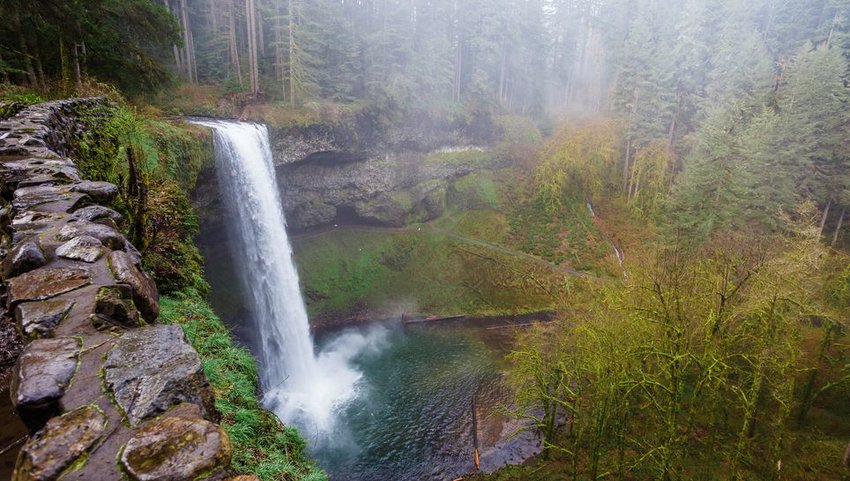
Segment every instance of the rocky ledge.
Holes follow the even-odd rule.
[[[180,326],[156,325],[159,308],[156,285],[142,269],[139,251],[118,231],[119,214],[107,206],[119,192],[114,184],[82,180],[72,160],[66,157],[81,130],[87,128],[79,121],[81,112],[102,107],[106,102],[100,99],[74,99],[31,106],[0,123],[0,223],[3,227],[2,266],[2,317],[15,324],[25,346],[12,370],[11,402],[31,432],[18,457],[13,480],[173,480],[226,479],[232,449],[226,433],[217,424],[213,396],[196,351],[189,344]]]

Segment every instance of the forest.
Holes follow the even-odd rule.
[[[449,180],[445,212],[384,225],[358,211],[364,239],[384,228],[398,236],[424,231],[474,239],[450,262],[486,262],[489,270],[469,270],[477,297],[502,289],[494,279],[508,278],[501,302],[552,313],[549,319],[518,330],[501,371],[513,394],[500,407],[501,415],[519,419],[540,438],[541,451],[522,464],[464,478],[485,481],[532,480],[846,480],[850,474],[850,235],[850,0],[4,0],[0,12],[0,120],[29,105],[57,98],[103,96],[115,104],[111,119],[83,143],[79,165],[90,178],[118,183],[122,225],[163,294],[166,321],[182,323],[203,357],[217,396],[237,393],[220,408],[234,445],[234,465],[263,479],[323,479],[304,440],[260,410],[263,386],[254,367],[213,374],[220,366],[253,362],[213,314],[197,236],[204,213],[195,189],[214,144],[183,118],[198,116],[257,122],[288,132],[343,132],[354,153],[394,163],[413,155],[422,166],[469,167]],[[390,290],[396,281],[374,280],[377,262],[414,277],[418,272],[395,267],[420,252],[449,244],[356,245],[366,262],[347,284],[327,281],[318,267],[344,262],[341,244],[317,254],[295,240],[295,254],[312,323],[322,302],[355,310],[364,300],[331,292],[331,285],[365,293],[369,281]],[[492,245],[536,261],[534,269],[482,254]],[[478,194],[477,201],[453,207],[451,192]],[[448,315],[474,304],[465,298],[437,312]],[[541,264],[581,275],[539,274]],[[487,315],[510,311],[488,297]],[[433,131],[460,143],[428,143]],[[499,168],[482,167],[477,156],[495,158]],[[409,297],[433,295],[425,281]],[[343,219],[341,207],[323,228]]]

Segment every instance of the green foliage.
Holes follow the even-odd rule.
[[[460,210],[481,209],[499,209],[500,205],[499,196],[492,172],[484,172],[469,174],[455,180],[451,185],[451,191],[449,195],[449,205]]]
[[[232,466],[236,472],[254,474],[264,481],[282,480],[303,481],[318,481],[327,479],[326,475],[307,459],[306,444],[296,429],[282,424],[275,415],[261,408],[257,395],[259,384],[256,362],[247,349],[235,346],[226,327],[196,292],[190,290],[172,297],[161,297],[161,322],[181,324],[190,341],[203,360],[204,368],[216,396],[216,408],[222,415],[221,423],[233,445]]]
[[[204,293],[207,286],[203,279],[200,255],[193,243],[193,237],[198,231],[198,220],[187,194],[194,186],[198,174],[210,147],[200,131],[144,116],[126,107],[111,106],[101,111],[89,112],[84,119],[90,127],[76,145],[78,166],[86,178],[111,182],[119,186],[119,195],[114,206],[124,217],[123,228],[142,254],[144,265],[153,276],[160,290],[165,293],[176,292],[190,287]]]
[[[617,188],[619,182],[618,167],[618,138],[613,123],[598,123],[576,126],[566,125],[547,143],[543,151],[541,162],[535,173],[539,192],[545,204],[550,211],[555,212],[563,205],[563,199],[567,196],[580,196],[592,199],[612,191]]]
[[[82,87],[84,77],[91,77],[116,84],[125,92],[135,95],[156,92],[171,82],[171,76],[161,63],[171,54],[171,46],[179,42],[179,30],[175,18],[169,14],[165,6],[152,0],[91,0],[84,2],[55,2],[43,0],[31,1],[10,0],[4,3],[1,11],[8,20],[0,28],[0,45],[6,45],[0,51],[19,78],[35,89],[44,90],[54,89],[68,95]]]
[[[439,315],[452,315],[460,313],[475,315],[527,312],[551,308],[554,299],[549,291],[557,291],[561,276],[524,259],[504,254],[457,240],[425,227],[407,232],[391,232],[365,227],[358,229],[341,229],[293,239],[293,246],[311,318],[346,317],[367,311],[376,316],[421,313]],[[458,226],[479,225],[476,221],[460,219]],[[476,213],[474,219],[483,218]]]
[[[801,444],[810,450],[817,443],[841,450],[846,442],[840,429],[832,428],[832,437],[816,436],[809,441],[790,421],[810,405],[811,383],[827,391],[847,381],[847,373],[826,366],[822,355],[804,355],[812,335],[805,326],[813,316],[836,321],[825,301],[827,292],[823,270],[825,250],[818,240],[817,226],[807,223],[782,243],[756,245],[747,234],[717,238],[697,250],[677,246],[629,264],[630,279],[623,285],[605,285],[588,304],[572,302],[562,322],[532,331],[512,356],[520,416],[527,417],[543,433],[548,454],[560,464],[568,479],[648,479],[671,480],[696,479],[770,479],[780,463],[785,476],[809,468],[829,479],[839,479],[838,450],[834,450],[832,459],[798,456]],[[831,343],[823,352],[846,360],[846,348]],[[817,329],[829,336],[831,323]],[[812,382],[814,372],[823,377]]]
[[[557,264],[565,263],[580,271],[586,271],[598,274],[605,274],[602,260],[611,253],[598,228],[593,222],[583,199],[573,196],[564,198],[559,208],[553,211],[546,199],[541,195],[534,195],[512,206],[508,216],[511,242],[523,251]]]
[[[673,154],[669,147],[662,142],[653,142],[638,151],[630,168],[628,187],[628,203],[639,212],[646,216],[654,214],[660,209],[668,193],[672,175]]]

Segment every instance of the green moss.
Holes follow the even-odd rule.
[[[500,205],[499,197],[496,185],[494,181],[492,172],[488,171],[482,171],[463,176],[453,182],[449,197],[449,203],[451,207],[462,210],[469,209],[499,209]]]
[[[473,315],[518,313],[551,308],[554,300],[550,293],[557,290],[563,277],[525,259],[514,257],[467,244],[439,233],[427,230],[404,232],[392,232],[363,228],[338,230],[293,239],[294,250],[310,314],[315,317],[348,315],[353,310],[366,309],[377,315],[395,315],[415,313],[446,315],[462,313]]]
[[[448,151],[431,153],[424,159],[423,163],[427,165],[469,166],[484,166],[494,161],[492,152],[476,149],[467,149],[469,150]]]
[[[85,178],[112,182],[119,187],[119,195],[113,206],[125,219],[121,227],[142,254],[145,267],[153,276],[161,292],[168,293],[190,288],[203,292],[206,288],[201,267],[201,258],[193,243],[193,238],[198,230],[198,220],[187,194],[194,186],[201,168],[211,163],[212,149],[210,137],[205,131],[183,123],[170,123],[138,112],[128,107],[111,105],[83,113],[83,119],[89,127],[86,133],[75,145],[77,164]]]
[[[216,406],[222,416],[221,425],[228,434],[233,445],[232,467],[238,472],[255,474],[265,481],[278,480],[318,481],[327,479],[326,475],[308,460],[306,453],[306,444],[295,428],[282,425],[273,414],[261,408],[257,395],[259,384],[256,362],[248,350],[234,345],[228,330],[198,293],[190,291],[184,294],[161,298],[161,322],[181,324],[190,341],[203,360],[204,368],[216,396]]]

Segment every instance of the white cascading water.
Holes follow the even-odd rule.
[[[332,427],[335,410],[355,395],[355,385],[362,375],[350,367],[349,362],[356,353],[349,346],[316,355],[290,244],[285,228],[285,220],[275,175],[267,128],[253,123],[197,120],[193,122],[213,128],[219,186],[232,215],[234,237],[232,241],[241,282],[248,296],[256,328],[264,404],[286,422],[293,422],[317,434],[328,433]]]

